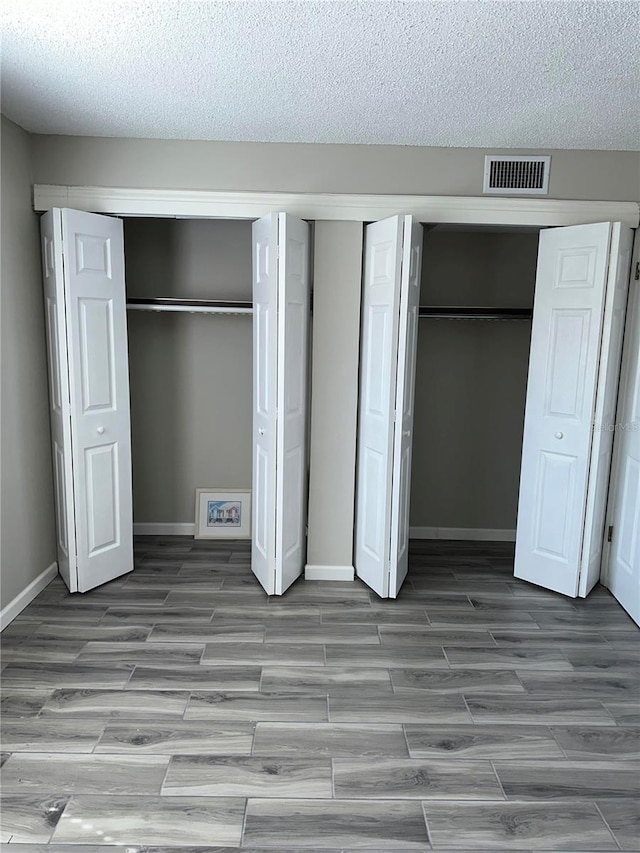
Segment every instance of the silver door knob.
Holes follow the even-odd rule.
[[[561,439],[564,437],[564,433],[560,431],[559,431],[555,433],[555,438],[557,439]]]
[[[101,435],[104,434],[105,430],[106,429],[102,426],[98,426],[100,427],[97,427],[96,432]]]

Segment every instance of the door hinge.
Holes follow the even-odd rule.
[[[608,527],[607,536],[607,542],[610,543],[612,542],[613,530],[613,525],[609,525]]]
[[[639,260],[636,264],[635,271],[635,275],[634,277],[636,281],[640,281],[640,262]]]

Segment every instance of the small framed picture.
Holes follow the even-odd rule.
[[[194,539],[238,539],[251,537],[251,491],[216,490],[200,488],[196,490],[196,514]]]

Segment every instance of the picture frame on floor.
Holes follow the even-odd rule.
[[[196,513],[194,539],[243,539],[251,537],[251,490],[234,490],[197,488],[195,498]]]

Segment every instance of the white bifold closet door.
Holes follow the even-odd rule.
[[[42,217],[41,226],[46,328],[47,333],[58,560],[59,571],[71,592],[88,590],[133,570],[131,452],[123,233],[121,220],[68,209],[53,209]]]
[[[253,224],[253,336],[254,352],[252,570],[269,595],[281,595],[303,571],[306,551],[307,457],[307,392],[309,293],[309,224],[280,212],[263,217]]]
[[[611,463],[612,432],[609,428],[615,412],[625,308],[629,277],[631,231],[614,222],[549,229],[540,235],[527,392],[515,554],[515,576],[567,596],[586,596],[599,577],[604,535],[606,502]]]
[[[423,229],[411,216],[396,216],[366,226],[359,410],[355,564],[357,575],[381,597],[396,597],[406,575],[408,566],[409,505],[416,354]]]
[[[611,542],[606,545],[604,583],[638,625],[640,625],[640,282],[634,280],[630,296],[624,343],[620,398],[615,426],[613,474],[608,503],[607,529],[611,528]]]

